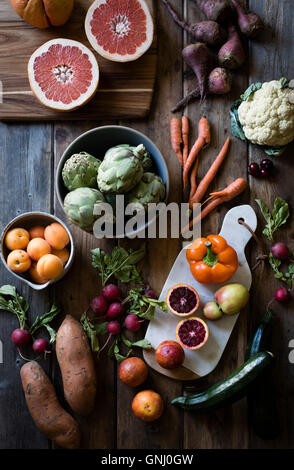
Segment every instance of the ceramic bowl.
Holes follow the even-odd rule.
[[[74,243],[73,238],[69,230],[63,221],[51,214],[43,212],[28,212],[20,215],[13,219],[4,229],[1,236],[1,259],[8,271],[15,277],[36,290],[42,290],[46,288],[50,285],[58,281],[64,277],[72,265],[74,257]],[[36,225],[46,226],[55,222],[61,224],[66,230],[70,239],[69,247],[70,255],[61,275],[58,278],[51,280],[44,284],[37,284],[32,281],[28,273],[19,274],[12,271],[7,265],[6,261],[9,251],[6,247],[4,242],[7,232],[12,229],[19,227],[27,230]]]
[[[166,188],[166,193],[165,202],[167,202],[169,190],[169,176],[167,167],[163,156],[154,143],[145,135],[138,131],[127,127],[110,125],[112,126],[104,126],[92,129],[84,133],[75,139],[67,148],[64,152],[60,160],[57,170],[55,187],[58,199],[62,207],[64,207],[64,199],[68,191],[63,182],[62,175],[62,170],[66,161],[74,154],[85,151],[93,155],[102,160],[107,150],[110,148],[120,144],[127,144],[136,146],[142,143],[153,158],[154,170],[162,179]],[[137,236],[141,231],[146,229],[150,225],[156,221],[156,216],[142,225],[131,231],[125,233],[125,237],[133,238]]]

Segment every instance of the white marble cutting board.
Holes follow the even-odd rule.
[[[155,350],[160,343],[165,340],[175,340],[175,330],[180,318],[170,313],[165,313],[158,309],[154,320],[150,322],[145,337],[151,342],[153,350],[144,350],[144,358],[149,365],[161,373],[170,377],[182,380],[189,380],[204,376],[213,371],[220,359],[239,315],[225,315],[218,321],[210,321],[206,319],[210,332],[207,343],[198,351],[185,350],[185,360],[182,367],[173,371],[166,370],[157,364],[155,357]],[[225,216],[220,234],[237,251],[239,266],[235,274],[227,283],[237,282],[242,284],[249,289],[251,285],[252,277],[245,255],[244,250],[251,237],[250,232],[237,222],[241,217],[255,232],[257,225],[256,215],[250,205],[243,205],[232,208]],[[160,295],[159,299],[164,300],[169,289],[174,285],[182,282],[193,286],[199,294],[200,300],[200,306],[195,315],[204,318],[202,311],[203,306],[214,297],[214,292],[224,284],[214,284],[206,285],[198,283],[192,275],[186,257],[186,248],[191,245],[186,245],[180,252],[170,272]]]

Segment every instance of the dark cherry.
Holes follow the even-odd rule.
[[[264,168],[262,168],[260,172],[261,177],[266,178],[268,178],[270,175],[270,171]]]
[[[252,176],[259,176],[260,174],[260,168],[258,164],[254,162],[250,164],[248,168],[248,173]]]
[[[270,172],[272,171],[274,166],[273,162],[269,159],[265,159],[261,161],[260,166],[263,169],[268,170],[266,171]]]

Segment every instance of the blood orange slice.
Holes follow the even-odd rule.
[[[186,284],[178,284],[169,289],[166,298],[166,302],[169,309],[172,313],[178,316],[182,317],[191,315],[196,312],[199,306],[199,296],[196,290],[192,287]]]
[[[79,42],[67,39],[56,39],[48,41],[34,52],[29,60],[28,67],[28,73],[30,84],[32,91],[38,100],[44,105],[49,108],[60,111],[70,111],[78,108],[83,105],[91,99],[95,93],[99,82],[99,68],[96,59],[91,51],[85,46]]]
[[[87,13],[85,23],[85,30],[89,41],[93,48],[102,56],[110,60],[120,62],[126,62],[135,60],[145,53],[152,43],[154,30],[152,17],[144,0],[96,0],[90,7]]]
[[[209,336],[209,330],[207,325],[201,318],[197,317],[192,317],[192,318],[181,320],[178,324],[176,328],[176,337],[181,346],[187,349],[193,350],[197,350],[204,346]]]

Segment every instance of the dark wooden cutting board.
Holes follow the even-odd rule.
[[[13,10],[9,0],[1,0],[0,5],[0,120],[78,120],[85,119],[90,120],[105,119],[136,118],[143,117],[148,113],[151,104],[156,73],[157,53],[156,38],[149,50],[137,61],[126,63],[119,63],[108,61],[95,53],[100,69],[100,79],[98,91],[92,100],[82,108],[68,113],[52,111],[41,105],[31,92],[27,75],[27,65],[29,57],[40,45],[49,40],[60,37],[77,40],[90,47],[84,31],[84,19],[88,8],[91,4],[92,0],[75,0],[75,7],[70,20],[65,26],[43,30],[39,30],[25,23]],[[146,0],[153,14],[153,0]]]

